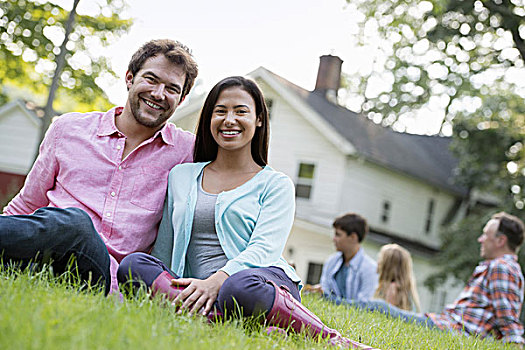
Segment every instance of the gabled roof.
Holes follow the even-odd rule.
[[[41,122],[41,116],[43,116],[43,109],[37,106],[33,103],[28,101],[24,101],[19,99],[17,99],[7,103],[0,107],[0,117],[1,117],[11,111],[15,108],[19,108],[27,118],[29,118],[35,126],[40,126]]]
[[[448,137],[417,135],[396,132],[389,128],[376,124],[365,116],[358,114],[331,102],[321,93],[308,91],[261,67],[251,74],[259,77],[272,79],[285,89],[291,92],[316,113],[319,117],[330,125],[340,136],[348,141],[353,147],[357,156],[362,157],[369,161],[406,174],[438,187],[462,196],[466,195],[466,189],[453,183],[452,178],[453,171],[457,164],[457,160],[448,148],[452,139]]]

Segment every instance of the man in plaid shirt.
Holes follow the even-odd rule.
[[[520,218],[502,212],[493,215],[484,228],[482,235],[477,239],[481,246],[480,256],[485,259],[476,268],[471,278],[457,299],[441,313],[418,314],[400,309],[389,304],[382,300],[373,300],[366,302],[345,302],[351,305],[372,311],[377,311],[402,320],[445,330],[457,331],[466,335],[477,335],[482,338],[490,336],[500,339],[507,343],[513,343],[521,345],[525,343],[523,336],[524,331],[519,319],[524,295],[524,279],[520,266],[517,262],[517,252],[524,239],[524,225]],[[333,300],[337,303],[345,303],[341,300]]]
[[[524,278],[520,266],[517,262],[517,251],[523,240],[524,229],[523,222],[518,218],[502,212],[493,215],[483,229],[483,234],[477,239],[481,245],[480,256],[485,259],[477,266],[464,289],[454,303],[446,307],[442,313],[438,314],[430,313],[426,315],[438,328],[458,331],[468,335],[475,334],[481,337],[492,336],[505,342],[523,344],[523,327],[520,322],[519,317],[523,301],[524,285]]]

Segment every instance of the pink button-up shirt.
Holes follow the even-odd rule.
[[[115,117],[121,113],[122,108],[118,107],[106,112],[72,113],[61,116],[52,123],[40,148],[40,154],[28,175],[24,186],[20,192],[4,209],[4,214],[10,215],[21,214],[30,214],[41,207],[49,206],[62,208],[75,207],[82,209],[89,214],[96,229],[107,246],[111,259],[112,289],[117,288],[116,273],[119,261],[132,252],[149,252],[156,237],[165,198],[169,171],[174,165],[192,161],[194,142],[194,135],[168,123],[152,137],[133,150],[126,158],[122,159],[126,138],[115,126]]]

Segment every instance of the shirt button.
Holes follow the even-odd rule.
[[[118,169],[121,170],[122,170],[122,166],[119,166]]]
[[[111,196],[113,197],[117,194],[115,192],[111,192]]]
[[[122,137],[122,134],[120,133],[118,133],[118,137]]]
[[[106,214],[107,217],[110,217],[111,215],[110,211],[109,213],[108,211]]]
[[[116,148],[119,150],[121,149],[121,146],[119,145],[118,144]]]

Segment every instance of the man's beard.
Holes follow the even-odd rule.
[[[132,106],[131,111],[134,118],[140,125],[150,128],[155,129],[159,127],[165,123],[171,116],[167,116],[160,114],[158,118],[153,120],[146,118],[143,117],[139,106],[140,103],[138,98],[136,105]]]

